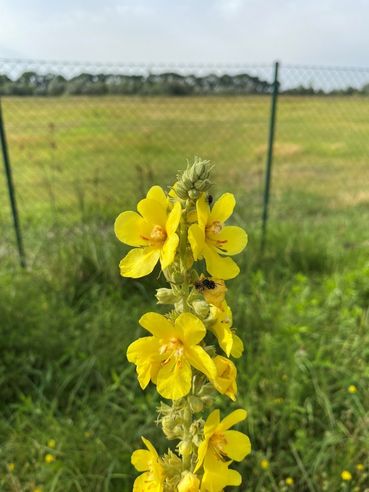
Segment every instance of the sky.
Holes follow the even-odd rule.
[[[111,62],[240,63],[269,63],[277,59],[290,64],[351,66],[369,66],[369,0],[92,0],[0,0],[0,58],[17,58],[53,60],[70,60]]]

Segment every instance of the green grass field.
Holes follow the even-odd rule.
[[[250,241],[247,251],[238,258],[243,273],[228,285],[235,323],[246,345],[246,357],[239,362],[239,401],[231,407],[243,406],[250,412],[245,428],[253,443],[253,453],[239,468],[245,481],[240,491],[263,492],[293,490],[301,492],[340,491],[363,492],[369,488],[369,335],[368,326],[369,282],[369,173],[368,169],[369,101],[364,98],[279,98],[268,243],[264,257],[259,252],[262,191],[269,109],[268,98],[116,98],[4,99],[4,114],[29,266],[26,272],[18,270],[3,180],[0,197],[0,321],[1,337],[0,378],[0,491],[29,492],[41,487],[44,492],[129,492],[135,475],[130,463],[131,451],[140,445],[140,434],[152,439],[163,452],[165,442],[153,421],[159,400],[152,386],[144,392],[139,389],[133,366],[125,360],[124,350],[141,332],[136,320],[154,305],[154,293],[160,282],[155,278],[138,281],[119,278],[117,265],[125,250],[114,238],[112,227],[116,214],[133,206],[153,182],[170,186],[177,170],[196,154],[216,162],[216,193],[234,191],[238,204],[234,220],[248,230]],[[351,471],[352,481],[344,482],[340,476],[343,470]],[[269,459],[270,469],[261,469],[261,459]],[[57,458],[50,464],[44,460],[48,452]],[[285,484],[286,477],[293,477],[294,486]],[[349,385],[355,385],[357,393],[349,393]]]

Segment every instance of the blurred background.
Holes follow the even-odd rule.
[[[142,313],[155,308],[154,291],[163,282],[155,277],[138,281],[120,278],[117,264],[126,251],[113,234],[114,218],[123,210],[132,209],[153,183],[168,187],[196,154],[215,163],[215,197],[227,190],[237,195],[235,222],[248,230],[249,246],[237,259],[243,273],[228,284],[235,325],[246,346],[246,356],[239,362],[239,405],[250,412],[245,428],[253,444],[253,454],[239,467],[244,479],[241,491],[369,491],[369,345],[368,322],[369,284],[369,32],[369,7],[364,0],[353,3],[343,0],[326,2],[227,0],[186,1],[178,5],[164,1],[57,2],[8,0],[1,3],[0,62],[1,139],[0,210],[0,489],[6,491],[130,491],[135,475],[130,463],[131,451],[139,446],[141,434],[155,441],[162,452],[166,443],[153,422],[159,400],[153,388],[140,391],[133,368],[124,358],[127,345],[143,333],[136,322]],[[229,402],[218,402],[229,410]]]

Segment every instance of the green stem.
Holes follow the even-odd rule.
[[[189,203],[187,200],[182,216],[180,226],[179,256],[180,270],[183,277],[182,290],[181,288],[182,296],[183,313],[190,311],[188,300],[190,290],[189,275],[186,258],[187,253],[188,231],[187,214]],[[184,414],[184,418],[183,427],[184,425],[183,441],[187,443],[191,443],[191,437],[190,428],[192,424],[192,411],[189,402],[187,398],[183,398]],[[192,453],[186,453],[182,456],[183,470],[191,471]]]

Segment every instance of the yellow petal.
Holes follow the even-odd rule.
[[[135,467],[137,471],[145,471],[149,469],[149,465],[148,463],[151,458],[150,452],[146,450],[141,449],[133,452],[131,459],[131,464]]]
[[[234,278],[239,274],[240,270],[236,263],[232,259],[228,257],[222,257],[217,253],[215,249],[205,244],[203,255],[205,259],[207,271],[214,277],[219,277],[225,280]]]
[[[165,193],[161,187],[156,185],[151,187],[147,193],[146,198],[154,200],[160,203],[162,207],[166,209],[167,207],[167,199]]]
[[[173,234],[167,238],[161,250],[160,257],[161,266],[162,270],[163,270],[173,263],[179,241],[179,238],[177,234]]]
[[[209,439],[207,439],[205,438],[200,444],[198,450],[198,455],[196,467],[195,466],[194,473],[195,473],[200,469],[204,461],[208,448]]]
[[[210,214],[210,209],[209,205],[206,200],[206,196],[203,192],[197,202],[196,201],[197,218],[200,228],[204,230],[208,222],[208,221]]]
[[[231,355],[236,358],[240,358],[241,357],[244,350],[244,346],[243,342],[240,337],[239,337],[235,334],[233,334],[233,342],[231,351]]]
[[[213,380],[216,376],[216,369],[215,365],[213,361],[209,355],[202,347],[198,346],[191,346],[185,348],[185,353],[188,360],[192,366],[198,370],[206,375],[209,380]]]
[[[160,368],[161,360],[159,340],[154,337],[143,337],[131,343],[127,350],[127,360],[137,365],[136,369],[139,383],[142,389],[145,389],[149,383],[151,379],[155,379]]]
[[[219,431],[223,431],[227,430],[234,425],[246,419],[247,415],[247,414],[246,410],[242,409],[237,409],[223,419],[219,425]]]
[[[147,246],[151,229],[149,224],[138,214],[132,211],[127,211],[120,214],[117,218],[114,225],[114,230],[117,238],[122,242],[130,246],[138,247],[141,246]]]
[[[231,319],[228,318],[226,313],[221,312],[219,317],[214,324],[212,324],[209,328],[216,336],[219,344],[223,351],[229,356],[231,352],[233,344],[233,334],[230,327],[231,325]]]
[[[160,250],[155,248],[148,247],[142,248],[132,249],[121,261],[119,266],[121,275],[125,277],[138,278],[142,277],[151,273],[160,257]]]
[[[217,249],[220,254],[230,255],[230,256],[238,254],[246,247],[248,239],[246,232],[240,227],[234,226],[226,226],[217,234],[210,234],[208,238]]]
[[[242,481],[241,475],[236,471],[228,468],[230,463],[222,461],[222,459],[213,453],[207,453],[204,465],[204,473],[201,490],[203,492],[222,492],[225,487],[230,486],[239,486]]]
[[[176,318],[175,323],[176,328],[178,329],[181,335],[180,338],[188,345],[195,345],[199,343],[204,337],[206,333],[206,329],[202,321],[194,315],[190,313],[182,313]]]
[[[145,472],[136,478],[136,479],[133,486],[133,492],[147,492],[149,483],[151,486],[151,475],[149,472]],[[151,489],[150,492],[152,491],[155,489]]]
[[[149,451],[151,453],[152,457],[159,458],[158,454],[155,448],[150,441],[143,436],[141,436],[141,438],[145,445]]]
[[[213,382],[214,385],[219,392],[226,395],[234,401],[235,401],[237,393],[237,385],[236,381],[237,375],[237,370],[233,362],[226,358],[221,356],[216,356],[213,360],[215,364],[217,371],[217,376]]]
[[[225,311],[228,308],[230,315],[230,321],[232,318],[232,314],[229,308],[224,300],[225,299],[225,295],[228,289],[225,285],[224,280],[215,278],[210,278],[215,284],[215,288],[211,289],[207,289],[203,291],[203,295],[208,303],[219,308],[219,310]],[[201,281],[201,276],[200,279]]]
[[[153,225],[158,225],[164,228],[166,223],[167,217],[166,207],[165,207],[160,203],[155,200],[146,198],[140,201],[137,205],[137,210],[143,217],[147,222]]]
[[[172,323],[164,316],[158,313],[153,312],[149,312],[144,314],[139,320],[139,324],[157,338],[162,339],[170,338],[174,333],[174,328]]]
[[[215,431],[220,422],[220,413],[219,409],[216,409],[210,413],[205,423],[204,428],[204,432],[205,436],[210,435]]]
[[[167,399],[176,400],[185,396],[190,392],[192,381],[192,371],[189,363],[183,356],[180,360],[176,360],[174,358],[160,369],[157,378],[157,390],[160,395]]]
[[[202,257],[202,253],[204,248],[205,242],[205,233],[203,228],[202,230],[198,224],[193,224],[189,227],[188,234],[188,238],[192,251],[194,259],[197,260]]]
[[[169,236],[173,234],[177,231],[181,216],[181,207],[179,202],[176,202],[173,207],[173,208],[169,214],[166,223],[166,231],[168,235]]]
[[[228,430],[224,432],[225,442],[222,447],[228,457],[236,461],[242,461],[251,451],[251,444],[249,438],[244,434],[238,431],[232,430]]]
[[[236,201],[234,195],[230,193],[225,193],[215,202],[212,208],[209,219],[209,223],[216,221],[223,223],[232,215],[235,205]]]

